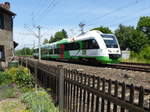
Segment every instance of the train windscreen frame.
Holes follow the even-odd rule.
[[[102,34],[101,35],[108,49],[109,48],[118,48],[118,44],[115,36],[114,35]]]

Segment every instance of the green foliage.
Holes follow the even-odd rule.
[[[43,45],[44,44],[50,43],[49,42],[49,40],[48,39],[44,39]]]
[[[139,53],[135,53],[134,51],[131,51],[130,55],[130,59],[128,60],[124,60],[130,62],[135,62],[146,63],[150,63],[150,46],[147,46],[143,48]]]
[[[135,53],[139,53],[148,43],[148,39],[146,35],[142,32],[138,30],[134,29],[134,27],[128,26],[119,25],[119,27],[116,31],[115,29],[115,35],[117,36],[121,49],[124,50],[128,48],[132,51],[137,52]]]
[[[112,33],[112,31],[107,27],[99,26],[101,27],[94,28],[91,30],[97,30],[102,32],[103,33]]]
[[[145,59],[150,60],[150,46],[147,46],[144,48],[143,49],[139,54],[139,57]]]
[[[19,87],[21,87],[26,90],[31,89],[34,85],[33,79],[31,75],[30,74],[29,70],[26,68],[21,66],[17,68],[13,67],[5,71],[7,72],[5,72],[10,78],[11,76],[12,82],[16,83]]]
[[[54,38],[52,35],[49,41],[49,43],[55,42],[61,40],[65,38],[68,38],[67,33],[63,28],[62,31],[56,32],[54,36]]]
[[[17,67],[13,67],[6,70],[5,73],[10,76],[13,81],[15,82],[17,76],[16,76],[18,72],[19,71],[23,71],[24,74],[29,74],[30,73],[29,69],[28,69],[24,67],[21,66]]]
[[[137,26],[137,29],[144,32],[145,33],[150,36],[150,17],[148,16],[143,16],[145,17],[140,17],[140,21],[139,19]]]
[[[28,48],[24,48],[20,50],[16,50],[15,52],[17,56],[23,56],[21,55],[26,56],[33,55],[33,49]]]
[[[148,42],[150,46],[150,16],[143,16],[143,18],[142,16],[138,22],[137,26],[137,30],[139,30],[145,33],[148,37]]]
[[[54,105],[52,101],[52,99],[48,94],[46,91],[42,90],[37,90],[39,91],[33,91],[26,93],[22,96],[22,101],[27,104],[28,108],[33,112],[58,112],[58,110]]]
[[[12,77],[6,73],[2,72],[0,72],[0,85],[7,84],[12,82]]]
[[[23,87],[28,88],[30,89],[34,87],[33,79],[30,74],[26,74],[24,71],[20,70],[18,70],[16,74],[16,76],[15,81],[18,86],[19,84],[19,87],[25,88]]]

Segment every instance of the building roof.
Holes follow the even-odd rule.
[[[16,14],[11,11],[0,6],[0,12],[3,12],[8,14],[12,16],[16,16]]]

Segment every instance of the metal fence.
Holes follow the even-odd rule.
[[[42,61],[40,62],[33,60],[20,58],[20,64],[24,65],[30,69],[32,73],[41,85],[45,88],[51,88],[51,94],[54,100],[55,104],[58,104],[61,110],[62,109],[66,112],[150,112],[150,90],[146,89],[142,87],[137,87],[133,85],[130,85],[116,81],[108,80],[104,78],[101,78],[97,76],[85,74],[76,70],[71,70],[63,68],[64,67],[60,65],[56,66],[51,66],[53,65],[43,63]]]

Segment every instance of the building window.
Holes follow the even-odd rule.
[[[10,24],[10,29],[13,30],[13,18],[14,17],[10,16],[10,22],[9,20]]]
[[[5,61],[5,57],[4,46],[1,46],[0,44],[0,61]]]
[[[0,29],[4,29],[4,15],[2,14],[0,14]]]

